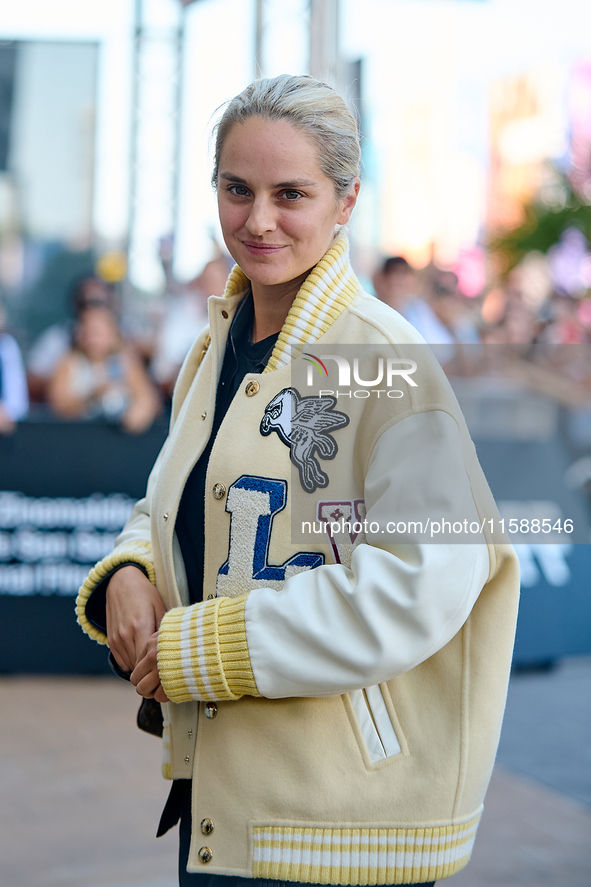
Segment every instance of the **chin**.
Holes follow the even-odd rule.
[[[246,275],[252,283],[261,286],[269,287],[278,286],[283,284],[287,284],[295,278],[290,275],[274,275],[264,276],[255,274],[251,275],[245,271]]]
[[[254,283],[266,286],[271,286],[286,283],[298,276],[297,272],[292,274],[291,269],[281,269],[272,267],[270,263],[266,265],[260,261],[249,261],[247,260],[242,263],[238,263],[248,278]]]

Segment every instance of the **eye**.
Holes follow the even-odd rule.
[[[283,192],[282,196],[289,201],[292,202],[296,201],[302,197],[301,192],[294,190],[290,189]]]
[[[234,195],[239,197],[248,196],[248,189],[244,186],[240,184],[234,184],[236,185],[231,185],[227,188],[228,192]]]

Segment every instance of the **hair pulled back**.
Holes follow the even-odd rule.
[[[224,142],[233,126],[253,116],[259,116],[271,120],[286,120],[313,139],[317,146],[319,165],[324,174],[333,180],[336,198],[340,199],[349,192],[354,178],[359,175],[361,154],[356,121],[344,100],[331,86],[308,75],[282,75],[273,78],[256,80],[228,102],[221,118],[214,128],[215,143],[214,166],[212,176],[213,188],[217,187],[220,158]]]

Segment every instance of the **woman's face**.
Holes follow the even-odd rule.
[[[319,166],[316,145],[308,135],[284,120],[272,121],[255,115],[242,123],[234,125],[226,137],[220,156],[218,183],[218,205],[223,236],[229,252],[251,281],[255,295],[265,287],[292,288],[296,291],[311,269],[325,253],[333,240],[335,225],[347,223],[355,203],[360,181],[356,179],[349,195],[341,199],[336,199],[333,181],[323,173]]]
[[[120,338],[116,322],[109,310],[101,307],[91,307],[84,310],[80,316],[76,330],[76,342],[81,351],[91,360],[97,361],[102,360],[118,350],[120,346]]]

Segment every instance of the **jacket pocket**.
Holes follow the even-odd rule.
[[[393,723],[393,712],[389,712],[381,685],[375,685],[368,688],[353,691],[348,694],[349,700],[359,734],[372,765],[390,758],[407,754],[406,745],[402,736],[399,725]]]

